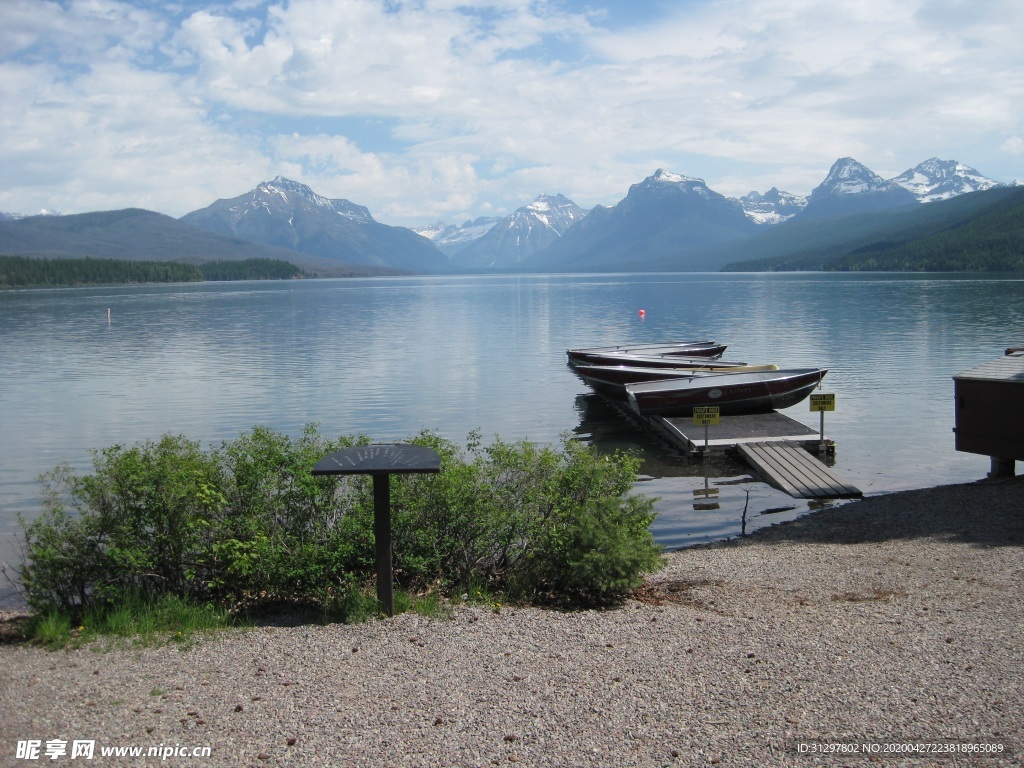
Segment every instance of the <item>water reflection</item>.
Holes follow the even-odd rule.
[[[655,509],[658,515],[651,530],[668,550],[746,534],[764,526],[796,518],[810,508],[808,501],[793,499],[783,492],[761,483],[739,459],[720,454],[709,455],[703,460],[691,458],[633,420],[622,405],[595,393],[582,393],[574,398],[574,407],[580,422],[573,430],[576,437],[604,451],[624,450],[633,452],[642,459],[641,477],[635,488],[637,492],[656,499]]]
[[[469,432],[554,443],[566,432],[606,449],[635,449],[644,460],[639,490],[658,498],[656,536],[670,547],[739,534],[805,511],[809,506],[754,480],[741,463],[725,458],[698,465],[630,422],[566,369],[565,348],[712,337],[729,344],[728,358],[793,367],[829,367],[827,386],[837,395],[837,410],[827,415],[826,431],[838,444],[835,467],[842,477],[869,493],[976,479],[988,472],[987,458],[955,453],[953,445],[952,375],[1024,342],[1024,280],[957,276],[665,274],[397,278],[102,288],[0,292],[0,421],[7,439],[0,441],[0,537],[17,529],[16,514],[32,518],[38,511],[36,476],[64,460],[86,469],[90,450],[178,433],[211,445],[261,424],[294,434],[313,421],[328,435],[366,434],[379,441],[403,440],[425,428],[461,443]],[[818,418],[799,406],[791,410],[798,421],[816,425]]]

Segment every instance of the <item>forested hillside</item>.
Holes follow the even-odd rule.
[[[826,222],[787,222],[741,245],[750,253],[759,253],[762,258],[732,262],[724,271],[1003,271],[1024,269],[1024,188],[1000,188],[962,195],[952,199],[928,204],[909,211],[857,216]]]
[[[289,279],[303,276],[302,271],[294,265],[284,261],[268,259],[251,259],[240,261],[214,261],[196,265],[176,262],[136,261],[91,258],[75,259],[66,258],[50,259],[0,256],[0,288],[16,288],[116,284],[188,282],[264,279]]]
[[[930,235],[900,242],[881,242],[857,249],[828,266],[828,270],[857,271],[1013,271],[1024,270],[1024,189],[995,205],[989,212],[971,220]]]

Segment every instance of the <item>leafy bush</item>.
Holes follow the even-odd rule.
[[[321,457],[340,448],[369,442],[365,437],[326,440],[310,425],[295,439],[260,426],[208,452],[184,437],[170,435],[129,448],[114,446],[94,453],[93,472],[79,477],[64,464],[43,476],[43,514],[24,526],[27,561],[21,577],[31,606],[40,614],[57,610],[78,616],[133,600],[152,601],[171,595],[192,602],[235,606],[285,600],[351,609],[350,604],[375,574],[372,484],[368,476],[314,477],[310,471]],[[624,454],[605,456],[565,438],[561,451],[527,442],[481,444],[479,433],[472,433],[465,450],[431,433],[422,433],[411,441],[434,449],[443,457],[440,474],[394,476],[391,487],[395,579],[406,589],[441,589],[451,594],[473,588],[532,600],[600,604],[619,600],[660,562],[660,552],[650,533],[653,501],[631,494],[640,461]]]
[[[148,597],[164,594],[195,596],[203,592],[195,577],[201,560],[215,542],[214,522],[225,501],[219,490],[225,479],[215,455],[204,454],[196,443],[179,436],[165,435],[158,443],[147,442],[129,449],[117,445],[94,453],[93,475],[77,476],[64,464],[42,477],[44,513],[26,527],[27,564],[21,574],[32,608],[66,608],[123,599],[128,592]]]
[[[604,457],[578,442],[563,439],[562,451],[528,442],[506,443],[499,439],[482,448],[477,433],[470,436],[468,459],[449,442],[424,433],[416,441],[435,449],[442,457],[442,473],[431,480],[426,476],[406,479],[392,495],[396,566],[422,581],[441,581],[455,591],[480,582],[525,599],[597,604],[619,600],[660,564],[660,550],[650,533],[653,501],[630,493],[639,469],[639,458],[620,453]]]

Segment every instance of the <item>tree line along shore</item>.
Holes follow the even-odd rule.
[[[187,263],[168,261],[144,261],[96,258],[32,258],[20,256],[0,256],[0,288],[28,288],[147,283],[163,283],[301,278],[306,276],[302,269],[286,261],[262,258],[257,258],[234,261],[218,260],[201,263]]]

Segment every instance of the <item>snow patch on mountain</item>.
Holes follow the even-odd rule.
[[[416,233],[432,241],[436,246],[444,251],[460,248],[482,237],[496,225],[501,219],[497,217],[480,217],[472,221],[468,220],[460,225],[451,225],[441,221],[411,229]]]
[[[35,216],[62,216],[63,214],[58,211],[47,209],[41,209],[40,211],[34,214],[27,214],[15,212],[0,212],[0,221],[7,221],[18,220]]]
[[[509,219],[511,228],[517,222],[522,222],[528,231],[538,223],[560,236],[573,224],[585,216],[586,212],[562,194],[552,196],[542,194],[529,204],[515,211]]]
[[[655,173],[639,184],[632,185],[630,191],[648,186],[660,186],[673,187],[683,192],[694,193],[704,197],[710,197],[717,194],[708,187],[703,179],[685,176],[662,169],[657,169]]]
[[[293,210],[310,206],[328,211],[358,223],[372,223],[374,219],[367,208],[344,199],[329,199],[316,193],[307,185],[277,175],[272,181],[262,182],[239,204],[229,209],[242,217],[250,211],[259,209],[272,214],[274,209]]]
[[[792,218],[805,208],[807,204],[807,198],[773,188],[763,194],[753,191],[738,199],[742,206],[747,217],[759,225],[772,225],[784,222]]]
[[[1004,185],[982,175],[975,169],[954,160],[942,160],[933,157],[891,180],[911,192],[923,203],[947,199],[970,192],[981,191]]]
[[[817,194],[847,195],[860,194],[871,192],[889,192],[894,184],[885,180],[862,164],[850,157],[838,159],[833,165],[825,179],[812,193],[812,197]]]
[[[483,235],[457,251],[444,248],[446,252],[452,253],[453,263],[461,267],[493,269],[517,265],[529,256],[542,250],[560,237],[588,213],[562,194],[554,195],[541,195],[529,204],[518,209],[489,228]]]

